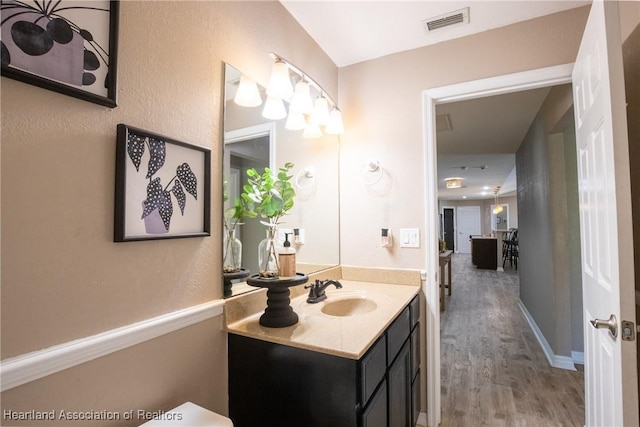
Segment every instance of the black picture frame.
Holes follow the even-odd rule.
[[[118,242],[210,236],[211,153],[210,149],[190,144],[124,124],[118,124],[117,129],[114,228],[114,241]]]
[[[1,75],[63,94],[112,108],[117,107],[117,57],[119,0],[93,0],[79,1],[57,0],[1,0],[2,20],[2,52]]]

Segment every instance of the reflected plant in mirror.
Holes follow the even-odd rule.
[[[255,214],[245,199],[241,197],[236,197],[233,206],[225,210],[223,217],[224,233],[223,266],[223,271],[225,274],[230,273],[238,273],[242,268],[242,244],[236,235],[236,230],[238,226],[242,225],[241,221],[245,218],[255,217]],[[224,201],[227,202],[229,198],[225,190],[224,197]],[[224,184],[226,189],[227,183],[225,180]]]
[[[267,227],[265,239],[260,242],[258,249],[259,277],[264,278],[278,278],[279,265],[276,238],[276,230],[281,218],[294,206],[295,191],[289,181],[294,176],[287,174],[294,165],[289,162],[279,169],[277,175],[274,177],[270,168],[266,167],[261,175],[255,168],[247,169],[248,183],[243,187],[242,200],[249,207],[252,213],[268,220],[260,222]]]

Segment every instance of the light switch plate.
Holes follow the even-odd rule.
[[[413,248],[420,248],[420,233],[418,228],[401,228],[400,231],[400,247]]]

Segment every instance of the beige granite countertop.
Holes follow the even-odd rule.
[[[291,298],[291,306],[300,318],[297,324],[283,328],[272,328],[264,327],[259,324],[259,317],[263,314],[262,310],[227,325],[227,331],[231,333],[348,358],[356,360],[361,358],[369,348],[391,323],[394,319],[419,291],[419,287],[410,285],[397,285],[340,279],[342,289],[336,289],[331,285],[326,292],[328,298],[320,303],[310,304],[306,302],[306,294]],[[340,299],[365,298],[375,303],[370,311],[349,316],[333,316],[322,312],[325,305]]]

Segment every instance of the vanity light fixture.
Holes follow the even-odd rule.
[[[274,53],[269,53],[274,61],[267,91],[267,95],[284,100],[290,101],[289,110],[285,127],[290,130],[305,130],[303,137],[316,138],[322,135],[322,130],[320,126],[324,127],[324,132],[328,134],[337,135],[344,133],[344,127],[341,112],[334,101],[327,95],[326,91],[311,78],[289,62]],[[311,97],[311,87],[319,94],[314,103]],[[293,90],[292,81],[297,81]]]
[[[446,179],[445,180],[445,185],[447,189],[454,189],[461,188],[462,186],[462,179],[460,178],[448,178]]]
[[[311,99],[310,92],[309,83],[305,81],[304,82],[304,78],[297,83],[296,84],[292,100],[291,98],[290,110],[298,111],[308,115],[313,112],[313,104]]]
[[[273,65],[270,80],[266,92],[268,96],[275,98],[288,99],[292,96],[294,92],[289,73],[289,68],[285,62],[278,58]]]
[[[268,119],[273,120],[278,120],[287,117],[287,112],[284,103],[281,98],[277,98],[272,96],[268,96],[262,113],[262,116]]]
[[[318,138],[322,136],[322,132],[319,125],[318,124],[309,122],[306,126],[304,130],[303,135],[304,138],[313,139]]]
[[[256,82],[250,78],[243,74],[240,78],[240,81],[238,89],[234,98],[234,102],[238,105],[246,107],[255,107],[261,105],[262,101]]]
[[[327,99],[322,95],[316,98],[313,111],[310,118],[310,122],[321,126],[325,126],[329,123],[330,115],[329,108]]]
[[[291,130],[301,130],[306,128],[307,124],[306,120],[303,113],[299,111],[295,111],[290,108],[290,110],[285,124],[285,128]]]

